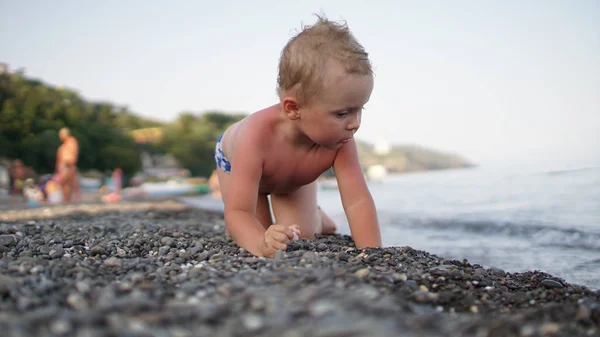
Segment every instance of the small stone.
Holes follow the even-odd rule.
[[[4,246],[7,247],[12,246],[17,244],[17,238],[15,235],[9,234],[7,235],[0,235],[0,246]]]
[[[103,247],[99,246],[95,246],[91,248],[90,254],[91,256],[102,255],[106,254],[106,253]]]
[[[438,276],[448,275],[452,274],[453,271],[456,270],[456,266],[452,265],[442,265],[434,267],[430,271],[431,275]]]
[[[303,260],[306,262],[312,262],[318,259],[319,257],[319,255],[315,252],[311,251],[307,251],[302,255],[301,260]]]
[[[478,268],[474,270],[473,275],[481,277],[485,277],[487,276],[487,272],[482,268]]]
[[[524,337],[528,337],[534,335],[535,331],[535,329],[532,325],[526,324],[528,325],[524,325],[520,330],[520,336]]]
[[[285,255],[282,250],[277,250],[275,256],[274,255],[275,260],[283,260],[285,259]]]
[[[163,237],[160,241],[162,245],[166,246],[170,246],[174,244],[175,241],[176,240],[170,237]]]
[[[417,283],[413,280],[407,280],[403,282],[403,286],[407,288],[412,291],[415,291],[419,289],[419,287]]]
[[[18,284],[18,281],[7,275],[4,275],[0,274],[0,295],[8,294],[10,290]]]
[[[563,286],[562,284],[554,280],[548,279],[546,279],[541,282],[541,285],[547,288],[562,288]]]
[[[86,293],[90,291],[91,289],[91,285],[86,281],[78,281],[75,285],[76,289],[81,293]]]
[[[207,251],[201,251],[203,252],[199,253],[196,259],[196,260],[200,262],[203,261],[207,260],[209,257],[209,252]]]
[[[220,262],[225,260],[225,255],[221,253],[219,253],[212,255],[209,259],[209,263],[215,263]]]
[[[64,249],[60,247],[56,247],[58,248],[52,249],[49,253],[50,257],[53,258],[59,258],[63,256],[64,254]]]
[[[433,293],[420,290],[418,290],[412,294],[413,298],[418,302],[425,303],[434,302],[438,300],[439,299],[439,295],[437,293]]]
[[[121,261],[116,257],[111,257],[106,260],[105,260],[103,264],[108,267],[112,267],[121,266]]]
[[[314,303],[310,306],[310,312],[311,316],[316,317],[320,317],[327,313],[335,311],[335,306],[329,301],[328,301],[321,300]]]
[[[254,314],[247,314],[242,317],[244,327],[249,330],[252,331],[256,331],[262,328],[264,324],[262,317]]]
[[[550,323],[546,323],[541,326],[541,330],[543,334],[548,335],[553,335],[557,333],[560,329],[560,327],[558,324],[551,322]]]
[[[367,268],[363,268],[358,270],[354,273],[357,277],[361,278],[365,278],[368,274],[369,276],[369,269]]]
[[[127,252],[123,249],[121,248],[117,248],[117,256],[121,258],[125,258],[127,256]]]
[[[473,313],[478,313],[478,311],[479,311],[477,306],[476,305],[472,305],[470,308],[470,311]]]
[[[82,310],[87,308],[87,303],[83,297],[80,295],[75,293],[67,296],[67,302],[73,309],[78,310]]]
[[[589,319],[590,318],[592,314],[591,309],[584,305],[580,305],[576,315],[576,319],[583,320]]]
[[[70,322],[62,319],[58,319],[60,320],[57,320],[51,324],[50,329],[54,334],[59,335],[64,335],[71,331],[72,327]]]
[[[492,267],[490,270],[492,274],[498,277],[504,277],[506,274],[506,272],[500,268]]]
[[[158,253],[159,256],[164,256],[168,254],[170,250],[170,246],[165,246],[167,245],[160,247]]]
[[[402,273],[403,274],[395,273],[393,275],[394,280],[401,281],[406,281],[408,279],[406,274]]]

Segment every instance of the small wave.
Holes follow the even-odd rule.
[[[596,269],[599,265],[600,267],[600,259],[593,259],[595,260],[586,261],[578,264],[573,267],[574,270],[586,270],[592,268]]]
[[[563,175],[587,171],[591,171],[599,169],[599,167],[583,167],[583,168],[564,170],[556,170],[543,172],[543,174],[554,176],[552,175]]]
[[[489,236],[494,235],[527,239],[538,245],[568,248],[600,251],[600,232],[595,233],[579,229],[569,228],[562,228],[549,226],[529,224],[521,224],[506,222],[501,223],[490,221],[456,220],[450,219],[445,220],[437,219],[412,219],[408,221],[404,218],[395,217],[393,220],[388,218],[388,224],[395,226],[399,225],[414,228],[431,229],[442,232],[446,231],[450,231],[454,232],[458,231],[472,234]]]

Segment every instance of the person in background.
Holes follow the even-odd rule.
[[[217,170],[215,168],[212,173],[208,180],[208,185],[211,192],[211,196],[214,198],[218,199],[222,199],[221,190],[220,192],[219,182],[217,174]]]
[[[45,198],[42,189],[38,186],[36,186],[32,178],[28,178],[25,182],[23,189],[23,194],[29,206],[33,207],[38,206],[43,203]]]
[[[79,153],[79,145],[76,139],[71,134],[69,129],[65,127],[59,130],[59,137],[63,144],[57,149],[56,171],[61,177],[62,190],[65,202],[80,201],[80,190],[79,186],[77,164]]]
[[[29,174],[28,169],[20,159],[16,159],[13,164],[9,171],[10,183],[10,188],[11,202],[14,202],[20,198],[24,197],[23,194],[23,190],[28,173]]]
[[[63,194],[62,187],[61,178],[59,174],[55,174],[51,175],[46,175],[41,178],[40,181],[39,187],[42,191],[44,195],[44,200],[46,204],[53,205],[59,204],[63,202]]]
[[[123,181],[123,172],[121,168],[118,167],[113,171],[112,176],[113,192],[120,194],[122,189]]]

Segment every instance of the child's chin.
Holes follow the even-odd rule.
[[[336,144],[330,147],[330,149],[334,149],[335,150],[339,149],[344,145],[346,144],[342,143],[336,143]]]

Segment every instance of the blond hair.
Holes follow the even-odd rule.
[[[307,102],[323,88],[323,77],[327,63],[333,59],[339,62],[345,69],[348,74],[368,75],[373,73],[368,54],[363,47],[356,39],[350,31],[346,22],[338,23],[329,20],[322,16],[317,15],[318,21],[313,26],[304,26],[300,33],[291,38],[282,50],[278,68],[278,85],[277,92],[279,96],[286,92],[291,92],[303,103]]]

